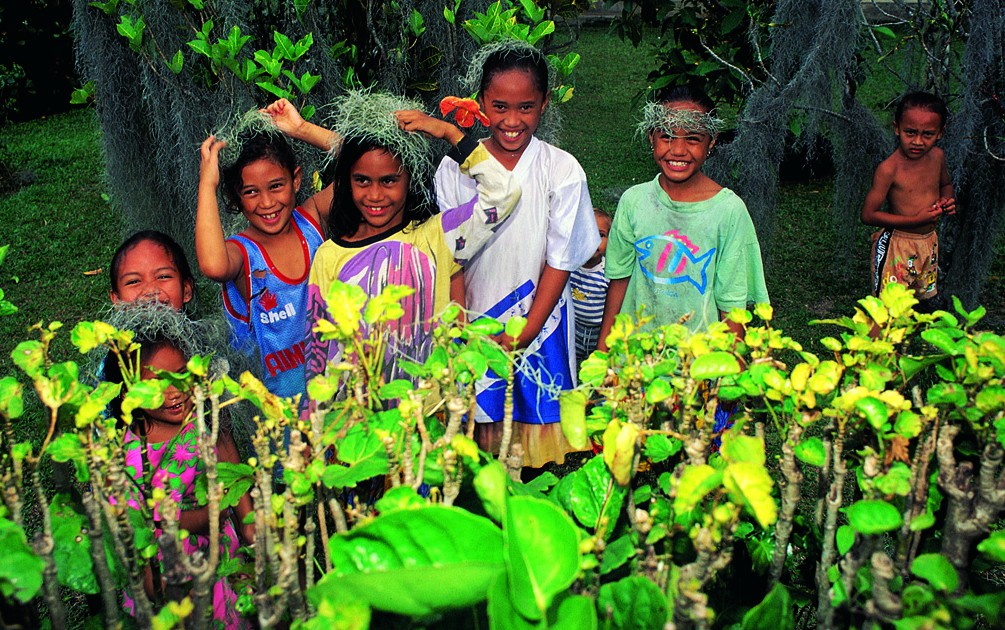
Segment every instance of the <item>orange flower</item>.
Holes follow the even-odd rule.
[[[489,126],[489,119],[480,109],[478,104],[474,99],[466,98],[460,98],[453,96],[447,96],[442,99],[440,103],[440,109],[441,113],[445,118],[450,112],[454,112],[454,117],[456,122],[460,127],[467,128],[472,127],[476,119],[486,126]]]

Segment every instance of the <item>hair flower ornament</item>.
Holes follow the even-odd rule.
[[[441,115],[445,117],[452,112],[454,112],[454,118],[457,124],[463,128],[468,128],[472,127],[476,119],[484,125],[488,126],[490,122],[487,116],[481,110],[476,100],[469,98],[461,98],[454,96],[446,96],[441,101],[439,107]]]

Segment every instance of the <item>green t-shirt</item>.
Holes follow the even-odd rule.
[[[676,323],[685,314],[692,314],[687,324],[691,330],[701,330],[719,319],[719,312],[769,301],[764,279],[762,262],[755,229],[743,201],[732,191],[724,188],[710,199],[698,202],[674,202],[662,188],[657,179],[637,185],[625,192],[619,203],[610,234],[606,255],[606,275],[610,280],[631,277],[621,312],[633,314],[644,304],[646,314],[656,316],[653,325]]]

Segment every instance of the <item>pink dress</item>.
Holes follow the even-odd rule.
[[[152,481],[153,487],[166,489],[183,510],[197,507],[195,492],[195,480],[204,473],[204,466],[198,455],[198,434],[194,423],[190,422],[182,427],[175,438],[164,442],[147,444],[148,468],[154,471]],[[225,578],[221,578],[213,587],[213,618],[217,625],[226,628],[243,628],[248,626],[235,610],[236,594]],[[125,438],[127,470],[134,480],[142,484],[143,463],[140,456],[140,439],[129,429]],[[221,523],[220,536],[220,560],[237,557],[240,543],[232,521],[228,518]],[[193,534],[183,541],[183,549],[186,555],[191,555],[196,551],[207,551],[209,544],[209,535]],[[137,495],[129,500],[129,506],[138,509],[141,496]],[[132,612],[133,603],[127,594],[124,605],[127,611]],[[157,527],[154,534],[159,537],[163,532]]]

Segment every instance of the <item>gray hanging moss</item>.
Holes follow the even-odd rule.
[[[972,307],[976,302],[994,256],[994,249],[1005,212],[1005,85],[1005,6],[998,0],[973,0],[971,26],[963,57],[961,73],[966,80],[962,83],[958,106],[954,108],[942,144],[946,152],[957,200],[957,215],[944,220],[942,236],[942,271],[940,293],[956,295]]]
[[[308,3],[299,17],[292,2],[276,0],[233,0],[207,5],[207,12],[197,12],[185,3],[157,0],[119,7],[123,11],[141,11],[146,25],[141,54],[131,49],[126,38],[117,33],[118,15],[108,16],[88,0],[73,0],[78,72],[83,81],[93,80],[112,205],[123,213],[126,233],[151,227],[169,233],[194,257],[193,237],[199,162],[198,147],[208,134],[240,114],[275,100],[252,84],[247,86],[230,71],[210,72],[205,59],[188,45],[211,8],[214,25],[209,40],[212,44],[236,27],[252,38],[238,59],[249,59],[256,49],[274,50],[273,31],[282,33],[295,42],[311,32],[314,45],[293,67],[297,75],[307,72],[323,77],[300,105],[329,103],[343,91],[349,56],[333,54],[342,39],[357,46],[353,80],[388,92],[421,94],[430,111],[442,95],[462,93],[459,80],[476,45],[459,24],[488,5],[488,0],[465,1],[453,27],[443,20],[443,3],[435,0],[404,0],[396,10],[383,3],[363,3],[353,0]],[[323,156],[297,143],[305,173],[312,174]],[[413,8],[424,17],[425,33],[416,38],[408,26]],[[185,66],[176,76],[165,62],[181,51]],[[300,192],[307,196],[309,185]]]
[[[835,185],[834,225],[844,232],[853,229],[873,167],[881,160],[888,148],[874,115],[854,100],[856,62],[861,26],[859,0],[780,0],[772,20],[777,26],[772,30],[768,70],[771,76],[750,94],[738,118],[736,139],[714,155],[708,165],[710,174],[719,181],[735,189],[747,204],[765,250],[769,252],[777,195],[779,166],[785,153],[787,139],[791,137],[790,120],[798,120],[803,128],[798,141],[805,147],[814,147],[821,135],[829,140],[838,169]]]

